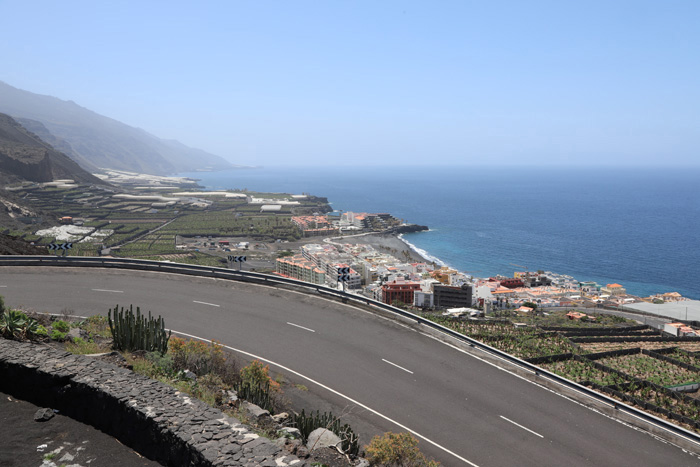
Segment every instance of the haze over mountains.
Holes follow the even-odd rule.
[[[13,180],[27,180],[37,182],[48,182],[58,179],[71,179],[82,183],[99,184],[106,184],[101,180],[82,168],[74,161],[64,154],[58,151],[29,131],[8,115],[0,113],[0,181],[6,183]]]
[[[55,97],[36,94],[16,88],[0,81],[0,111],[13,117],[25,127],[58,150],[64,153],[88,171],[94,171],[98,168],[107,168],[160,175],[164,175],[187,171],[224,169],[232,166],[229,162],[220,157],[195,148],[191,148],[177,141],[161,139],[141,129],[130,126],[82,107],[74,102],[61,100]]]

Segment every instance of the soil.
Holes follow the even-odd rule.
[[[162,465],[154,461],[145,458],[113,438],[94,428],[57,413],[49,421],[38,422],[33,419],[35,414],[41,407],[0,392],[0,465],[7,467],[21,467],[30,466],[53,467],[65,464],[73,467],[93,465],[109,467],[149,467]]]
[[[47,250],[33,245],[23,240],[4,234],[0,234],[0,255],[43,255],[47,254]]]

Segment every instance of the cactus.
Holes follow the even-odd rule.
[[[239,398],[245,400],[262,408],[274,414],[274,402],[271,397],[270,384],[268,383],[261,385],[254,385],[248,382],[240,382],[234,385],[234,388]]]
[[[114,309],[110,309],[108,313],[108,322],[113,338],[113,345],[116,349],[124,351],[144,350],[151,352],[157,351],[163,356],[167,351],[171,331],[166,333],[163,318],[153,319],[149,310],[148,318],[140,313],[140,308],[136,307],[136,315],[131,304],[127,311],[117,305]]]
[[[342,441],[342,451],[352,457],[356,457],[359,453],[359,438],[347,423],[341,426],[340,419],[329,412],[325,412],[321,415],[319,411],[306,415],[303,409],[300,414],[294,414],[292,418],[292,425],[300,430],[303,442],[306,443],[311,432],[318,428],[325,428],[339,436]]]

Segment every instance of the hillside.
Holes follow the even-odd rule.
[[[50,141],[89,171],[97,167],[160,175],[203,169],[219,169],[230,168],[231,164],[220,157],[201,150],[188,147],[179,142],[161,139],[139,128],[135,128],[82,107],[71,101],[66,101],[50,96],[41,95],[18,89],[0,81],[0,111],[26,122],[25,118],[40,123],[43,129],[34,123],[28,122],[29,127],[35,127],[37,134]]]
[[[0,255],[44,255],[48,253],[45,247],[37,247],[23,240],[7,235],[0,233]]]
[[[15,118],[16,121],[22,125],[25,129],[39,137],[43,141],[47,143],[60,152],[66,155],[90,173],[95,173],[99,171],[98,167],[92,164],[75,151],[67,141],[54,135],[40,122],[35,120],[24,118]]]
[[[0,114],[0,171],[6,180],[18,179],[39,182],[48,182],[59,179],[71,179],[81,183],[98,184],[104,184],[104,182],[83,169],[79,165],[64,154],[56,150],[34,134],[28,131],[15,120],[8,115]]]

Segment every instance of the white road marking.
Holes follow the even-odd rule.
[[[220,307],[220,305],[206,302],[199,301],[193,300],[193,303],[196,303],[211,306],[216,307]]]
[[[518,427],[527,431],[541,438],[545,437],[541,435],[540,434],[521,425],[501,415],[500,418],[501,418],[509,422],[514,425],[518,426]]]
[[[0,288],[6,288],[9,286],[5,285],[0,285]]]
[[[119,290],[100,289],[91,289],[94,291],[102,292],[119,293],[124,293],[123,291]]]
[[[698,454],[690,451],[673,442],[663,438],[649,431],[629,423],[619,418],[607,414],[601,411],[594,406],[585,404],[578,400],[527,378],[467,351],[447,342],[441,340],[434,336],[423,332],[417,331],[422,335],[452,348],[457,351],[470,356],[487,364],[548,392],[613,421],[638,432],[643,433],[665,444],[671,445],[695,457],[700,458]],[[579,390],[574,388],[569,389],[585,398],[592,399],[604,403]],[[678,436],[686,441],[697,444],[695,440],[686,436],[676,433],[676,436]],[[647,424],[647,420],[640,417],[633,413],[629,412],[626,414]],[[509,365],[514,365],[499,356],[491,355]],[[484,350],[478,349],[479,352],[485,352]],[[612,403],[607,405],[613,407]],[[528,369],[528,372],[534,373]]]
[[[382,359],[382,362],[383,361],[398,368],[411,374],[413,374],[413,372],[396,364],[385,359]]]
[[[287,322],[287,324],[293,326],[306,330],[306,331],[315,332],[315,330],[302,326],[289,322]]]
[[[352,403],[392,423],[404,430],[425,441],[461,461],[473,467],[479,467],[478,465],[455,453],[440,445],[435,442],[402,424],[359,402],[331,388],[300,373],[270,360],[245,351],[234,348],[229,346],[223,345],[223,347],[233,351],[261,361],[277,367],[285,371],[295,375],[347,400]],[[200,340],[204,342],[211,343],[211,341],[200,337],[177,331],[173,331],[174,333],[188,337]]]

